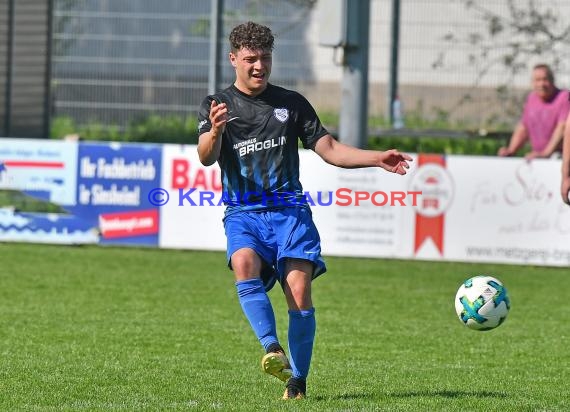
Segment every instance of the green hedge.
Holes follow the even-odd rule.
[[[51,138],[60,138],[72,134],[78,134],[82,140],[165,143],[184,144],[198,144],[198,131],[197,118],[192,116],[188,117],[150,115],[143,119],[132,122],[126,127],[122,129],[115,125],[106,125],[95,122],[79,126],[69,117],[55,117],[52,121]],[[434,136],[432,131],[430,137],[406,136],[400,132],[398,136],[369,137],[368,144],[369,149],[385,150],[393,147],[405,152],[424,153],[487,155],[495,156],[500,146],[507,144],[506,134],[501,137],[477,136],[461,138],[455,137]],[[337,119],[332,115],[323,115],[323,122],[333,131]],[[370,119],[376,125],[384,125],[381,120]],[[446,130],[458,130],[453,127]]]
[[[67,135],[78,134],[82,140],[113,141],[153,143],[198,144],[198,123],[196,117],[163,116],[151,115],[132,122],[122,130],[118,125],[105,125],[97,122],[93,122],[85,125],[76,125],[72,118],[65,116],[55,117],[52,121],[50,138],[59,139]]]
[[[389,137],[373,137],[369,139],[368,144],[369,149],[384,150],[395,148],[401,151],[413,153],[425,153],[469,155],[480,155],[495,156],[501,146],[505,145],[507,142],[503,139],[480,137],[459,138],[441,137]]]

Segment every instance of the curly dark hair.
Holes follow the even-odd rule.
[[[239,25],[232,30],[229,36],[230,45],[234,54],[243,47],[252,50],[273,50],[274,38],[270,28],[250,21]]]

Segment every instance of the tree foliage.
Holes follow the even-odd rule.
[[[568,65],[567,61],[570,56],[570,20],[561,14],[556,2],[531,0],[524,1],[516,0],[506,0],[500,14],[496,7],[490,8],[481,5],[481,1],[471,0],[459,0],[467,10],[474,14],[483,23],[477,31],[468,32],[466,36],[462,39],[452,34],[446,35],[446,41],[463,41],[473,46],[469,54],[469,60],[473,63],[483,63],[482,76],[496,65],[500,65],[513,76],[529,69],[529,61],[535,61],[540,58],[552,65],[555,70],[562,70]]]
[[[477,69],[477,74],[474,86],[478,86],[492,72],[501,73],[501,82],[496,88],[496,97],[510,107],[520,111],[521,97],[513,88],[515,78],[522,73],[530,75],[531,67],[536,63],[545,63],[550,65],[556,74],[570,71],[570,19],[563,14],[558,1],[542,0],[501,0],[497,1],[467,0],[454,0],[461,4],[479,24],[474,24],[472,29],[446,34],[443,39],[447,44],[463,47],[467,44],[466,64]],[[446,66],[446,52],[443,51],[432,66],[438,68]],[[462,103],[468,102],[468,95],[467,97]]]

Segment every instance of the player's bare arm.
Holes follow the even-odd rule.
[[[386,151],[377,151],[360,149],[338,142],[330,135],[325,135],[317,141],[314,150],[320,157],[328,163],[343,168],[351,168],[380,167],[390,172],[402,175],[405,175],[409,166],[408,162],[413,160],[410,156],[393,149]]]
[[[220,154],[222,137],[221,139],[227,120],[228,109],[225,103],[218,104],[215,100],[212,100],[210,110],[209,118],[212,125],[211,130],[200,135],[197,149],[201,163],[206,166],[209,166],[216,162]]]
[[[562,170],[562,174],[561,193],[562,199],[566,204],[570,205],[570,198],[569,200],[570,192],[570,113],[567,118],[566,125],[564,132],[563,143],[563,153]]]

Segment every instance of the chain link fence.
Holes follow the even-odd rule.
[[[55,0],[53,64],[53,115],[70,117],[79,125],[95,122],[123,128],[150,115],[194,117],[199,105],[208,92],[208,85],[211,2],[194,0],[115,0],[111,1],[89,0]],[[228,53],[227,36],[234,25],[252,19],[270,25],[278,38],[273,80],[286,87],[295,88],[298,77],[311,78],[311,68],[303,63],[308,60],[304,31],[309,19],[305,5],[287,1],[228,1],[225,5],[223,38],[219,39],[224,59],[221,63],[221,86],[229,85],[233,80],[229,64],[225,57]]]
[[[6,102],[8,83],[8,74],[9,48],[9,6],[7,2],[0,2],[0,79],[0,130],[2,134],[6,128]]]
[[[402,0],[400,55],[400,94],[413,124],[431,123],[440,127],[446,124],[458,128],[495,129],[511,129],[519,116],[525,95],[529,91],[532,67],[538,63],[549,63],[556,73],[559,87],[568,88],[570,84],[568,57],[570,57],[570,26],[568,20],[560,17],[570,15],[570,1],[531,0],[526,1],[502,0]],[[381,64],[388,59],[372,60],[380,74],[387,69]],[[380,56],[385,45],[376,44]],[[387,1],[381,1],[383,8],[389,5]],[[380,21],[376,26],[387,24]],[[376,18],[383,14],[377,11]]]
[[[559,17],[570,15],[570,3],[565,1],[533,0],[524,3],[511,0],[401,0],[401,14],[399,58],[399,95],[404,105],[406,128],[468,129],[510,128],[516,120],[522,99],[530,84],[530,70],[534,63],[545,62],[554,66],[560,88],[570,86],[568,64],[570,37],[568,22]],[[53,116],[72,118],[79,126],[95,122],[123,129],[151,115],[166,116],[195,117],[198,106],[208,90],[211,0],[54,0],[53,63]],[[340,83],[343,71],[337,51],[319,45],[319,26],[328,23],[319,20],[319,7],[327,7],[326,0],[224,0],[222,33],[219,41],[222,52],[220,87],[230,85],[234,75],[227,60],[229,30],[238,23],[253,20],[269,25],[276,35],[272,82],[305,94],[325,119],[333,119],[341,107]],[[387,86],[390,63],[392,0],[372,0],[370,21],[369,106],[370,127],[387,126],[388,98]]]

